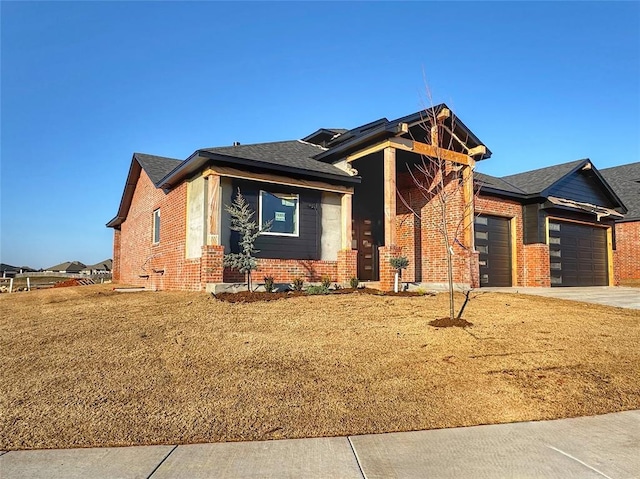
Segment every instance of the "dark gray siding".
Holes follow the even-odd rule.
[[[591,172],[583,172],[579,171],[563,179],[554,185],[549,191],[549,195],[569,199],[576,201],[607,207],[616,207],[603,189],[600,183]]]
[[[544,213],[540,209],[541,204],[537,203],[531,204],[523,205],[523,243],[525,244],[544,243],[546,239]]]
[[[321,195],[318,191],[268,184],[244,181],[236,181],[233,186],[234,190],[233,198],[239,189],[255,213],[255,221],[258,222],[258,197],[260,189],[275,193],[291,193],[299,195],[299,237],[263,235],[257,238],[255,246],[259,251],[255,256],[259,258],[288,259],[302,259],[313,260],[320,259],[320,211]],[[237,232],[231,232],[231,252],[239,252],[238,240],[239,236]]]

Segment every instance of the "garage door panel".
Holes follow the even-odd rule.
[[[599,286],[608,284],[608,262],[606,232],[604,228],[552,220],[549,224],[549,242],[552,286]]]
[[[511,286],[511,245],[510,226],[509,219],[498,217],[482,215],[476,218],[475,225],[475,241],[476,249],[479,253],[480,287],[496,286]]]

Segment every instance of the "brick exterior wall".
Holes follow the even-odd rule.
[[[382,246],[378,248],[379,252],[379,288],[383,291],[394,291],[395,276],[396,270],[391,266],[390,261],[393,258],[401,255],[404,252],[400,246]],[[403,281],[408,281],[403,276]]]
[[[307,282],[319,282],[323,276],[328,276],[332,282],[338,282],[338,261],[310,260],[261,259],[258,259],[258,269],[252,272],[252,282],[258,283],[262,283],[265,276],[273,276],[276,283],[290,283],[294,278],[299,277],[303,278]],[[223,278],[225,282],[246,282],[245,275],[225,267]]]
[[[524,254],[523,283],[518,285],[529,287],[547,287],[551,286],[550,281],[550,265],[549,248],[547,244],[531,244],[527,245],[522,245]]]
[[[640,220],[634,222],[618,223],[615,225],[616,239],[616,249],[614,252],[614,269],[617,280],[640,279]]]
[[[403,271],[403,281],[407,282],[446,283],[448,279],[447,253],[442,233],[439,231],[441,211],[437,198],[426,198],[408,173],[398,175],[397,182],[401,198],[397,201],[396,224],[396,241],[402,255],[409,259],[409,267]],[[462,189],[454,182],[449,182],[446,186],[446,192],[450,197],[446,207],[448,216],[453,219],[448,222],[448,234],[450,238],[457,238],[461,244],[464,240],[464,233],[459,219],[463,216],[465,209]],[[475,285],[474,278],[478,276],[474,269],[474,252],[456,242],[453,247],[453,279],[455,283]],[[383,262],[381,250],[380,256],[381,284]],[[475,267],[477,270],[477,257],[475,257]]]
[[[352,277],[357,277],[357,250],[352,250],[341,250],[338,252],[337,265],[337,281],[340,283],[348,283]]]
[[[145,172],[141,171],[126,220],[120,225],[120,233],[114,235],[114,268],[118,270],[118,282],[129,285],[142,286],[154,290],[202,290],[200,259],[185,259],[186,221],[186,182],[166,194],[155,187]],[[160,241],[155,246],[152,242],[153,212],[160,207]]]

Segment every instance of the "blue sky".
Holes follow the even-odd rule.
[[[1,171],[0,262],[39,268],[70,260],[93,263],[112,256],[112,231],[103,225],[116,214],[133,151],[184,159],[197,148],[300,138],[320,127],[353,127],[381,117],[395,118],[425,107],[425,77],[437,102],[445,101],[493,152],[493,157],[480,165],[480,172],[501,176],[590,156],[599,169],[640,160],[640,5],[636,2],[527,2],[373,3],[59,2],[1,2]]]

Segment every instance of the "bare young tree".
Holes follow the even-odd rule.
[[[454,284],[454,258],[457,250],[461,253],[472,248],[474,199],[473,186],[473,174],[474,162],[470,155],[474,152],[455,134],[455,119],[451,113],[435,107],[432,102],[431,107],[425,109],[421,123],[424,138],[413,138],[414,140],[430,144],[429,154],[421,154],[420,160],[407,167],[414,189],[421,198],[419,203],[424,205],[419,211],[415,206],[414,199],[405,197],[401,190],[398,195],[406,208],[420,220],[421,224],[438,232],[446,258],[449,301],[449,318],[455,319]],[[459,319],[469,299],[468,295],[457,317]],[[466,163],[462,160],[465,156],[470,159]],[[462,152],[462,155],[451,154]]]

